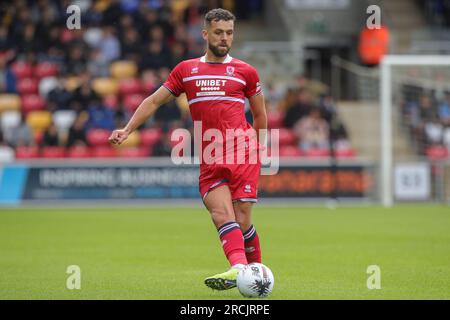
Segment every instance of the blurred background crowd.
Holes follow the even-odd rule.
[[[204,14],[211,8],[223,7],[235,13],[239,22],[259,15],[263,9],[263,1],[157,1],[139,0],[76,1],[82,12],[80,29],[68,29],[66,23],[69,14],[65,11],[72,2],[47,0],[31,1],[2,2],[0,16],[0,105],[1,119],[0,142],[5,152],[16,158],[55,157],[141,157],[170,155],[172,144],[170,140],[171,130],[178,127],[192,128],[186,100],[182,97],[160,108],[154,118],[150,120],[120,149],[111,148],[106,141],[111,129],[124,126],[141,101],[164,82],[172,68],[182,60],[204,55],[204,42],[201,35]],[[326,85],[299,75],[293,87],[276,90],[264,79],[269,115],[270,128],[280,128],[281,156],[330,155],[330,141],[335,141],[341,156],[353,156],[344,126],[337,116],[333,100]],[[248,121],[253,121],[247,105]]]

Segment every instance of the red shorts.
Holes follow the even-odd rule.
[[[255,164],[224,164],[204,165],[200,167],[199,188],[203,201],[208,193],[219,186],[228,185],[231,192],[232,200],[234,201],[257,202],[257,189],[261,165],[259,162]]]

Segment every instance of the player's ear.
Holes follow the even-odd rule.
[[[207,40],[208,36],[208,31],[206,28],[202,30],[202,36],[205,41]]]

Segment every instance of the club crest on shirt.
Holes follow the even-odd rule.
[[[232,66],[227,66],[226,70],[226,74],[229,76],[233,76],[234,74],[235,68]]]
[[[195,74],[198,73],[198,67],[193,67],[191,70],[191,74]]]

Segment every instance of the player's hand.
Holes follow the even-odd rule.
[[[129,134],[130,134],[128,130],[122,129],[117,129],[119,130],[114,130],[108,140],[111,144],[114,144],[119,145],[128,138]]]

